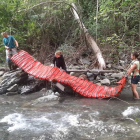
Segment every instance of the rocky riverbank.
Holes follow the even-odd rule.
[[[0,94],[12,95],[19,94],[26,94],[38,91],[45,87],[46,87],[46,81],[40,80],[28,75],[28,74],[21,70],[22,69],[17,69],[17,70],[5,72],[4,71],[0,71],[0,73],[4,73],[1,76],[0,90]]]
[[[6,72],[3,70],[0,71],[1,77],[0,76],[1,81],[0,86],[0,94],[6,94],[7,96],[19,94],[27,94],[39,91],[43,89],[48,90],[52,89],[55,92],[53,93],[58,92],[63,94],[64,92],[69,94],[76,95],[71,93],[73,93],[73,92],[69,87],[65,86],[65,90],[64,91],[60,90],[62,88],[58,88],[55,84],[55,83],[42,80],[40,80],[29,75],[19,68],[16,70]],[[69,74],[79,77],[84,78],[90,81],[99,85],[114,86],[116,86],[116,82],[120,80],[125,73],[122,71],[123,72],[113,73],[101,73],[103,74],[95,73],[86,72],[76,73],[72,72]],[[74,69],[80,69],[83,67],[73,66]]]

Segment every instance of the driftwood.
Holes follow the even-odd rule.
[[[70,69],[66,71],[69,72],[84,72],[97,73],[118,73],[118,71],[112,70],[78,70]]]
[[[82,22],[81,21],[77,12],[77,9],[74,3],[72,3],[73,8],[72,8],[74,16],[78,23],[81,29],[84,33],[87,41],[89,43],[93,50],[96,56],[99,63],[99,69],[104,69],[106,66],[104,59],[100,50],[93,38],[88,32],[86,28]]]

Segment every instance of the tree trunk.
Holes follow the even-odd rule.
[[[99,1],[97,0],[96,15],[96,41],[97,43],[98,31],[98,11],[99,5]]]
[[[100,50],[93,38],[88,32],[86,28],[82,22],[81,21],[77,12],[77,9],[74,3],[72,3],[72,7],[74,8],[72,8],[74,16],[78,23],[80,27],[83,31],[85,35],[87,42],[89,43],[93,50],[96,56],[99,63],[99,69],[104,69],[106,66],[104,59]]]

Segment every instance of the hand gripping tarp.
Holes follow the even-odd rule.
[[[124,77],[119,81],[117,86],[115,87],[100,86],[91,82],[87,80],[84,80],[80,78],[73,76],[72,76],[68,74],[62,70],[56,67],[48,66],[46,66],[35,60],[34,59],[32,56],[25,51],[21,50],[21,51],[14,55],[11,59],[12,61],[26,72],[31,75],[37,78],[50,81],[56,81],[65,85],[67,85],[71,87],[74,91],[82,95],[83,96],[91,98],[105,98],[114,97],[118,95],[124,87],[126,80]]]

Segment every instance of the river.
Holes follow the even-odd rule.
[[[109,99],[93,99],[77,97],[68,96],[60,97],[55,96],[50,92],[42,91],[26,95],[20,95],[10,96],[0,95],[0,140],[121,140],[140,140],[140,101],[132,100],[132,94],[130,89],[124,89],[124,91],[117,97],[129,103],[126,103],[117,99],[107,100]]]

